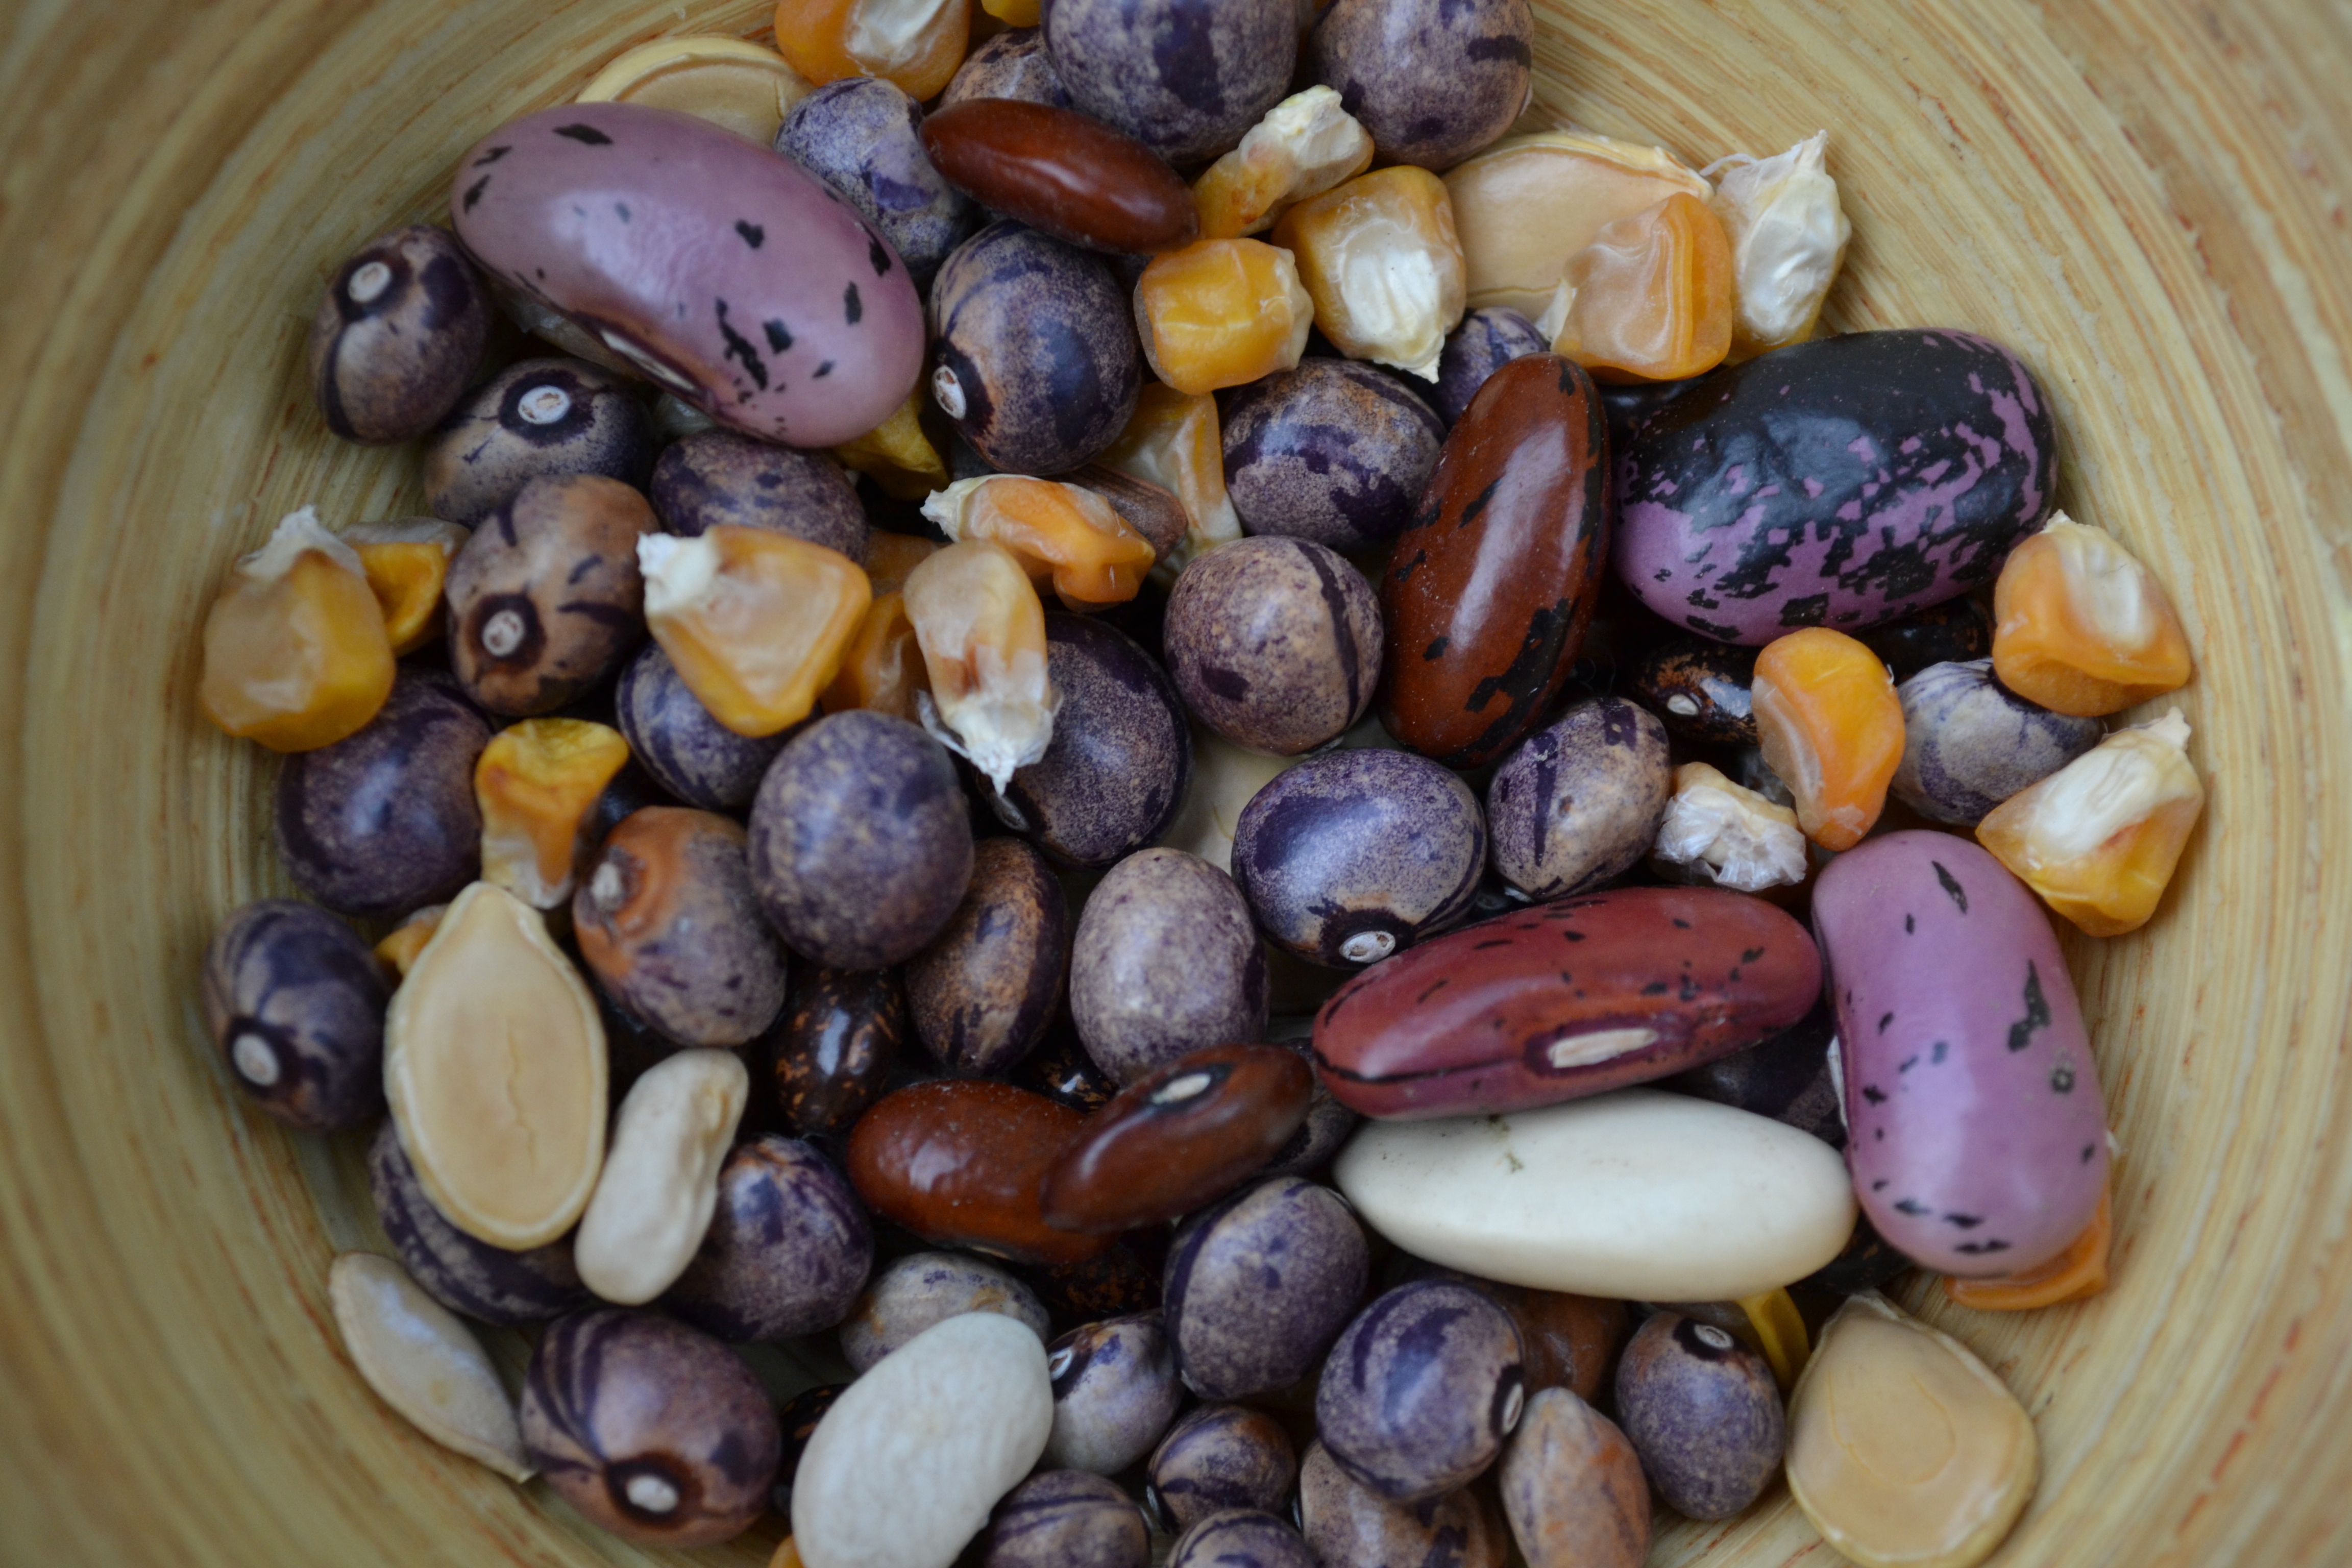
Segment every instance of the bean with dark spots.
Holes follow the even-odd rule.
[[[426,435],[457,405],[482,357],[491,321],[488,288],[453,237],[441,228],[415,225],[373,237],[339,267],[312,320],[307,350],[309,383],[329,429],[343,438],[376,445],[411,440]]]
[[[203,979],[204,1008],[210,1035],[239,1088],[272,1118],[306,1131],[331,1132],[358,1126],[383,1109],[382,1055],[384,1012],[390,998],[384,971],[366,943],[342,921],[313,905],[269,899],[241,907],[216,931],[205,952]]]
[[[1250,532],[1306,538],[1344,552],[1364,551],[1385,542],[1407,526],[1439,454],[1444,427],[1401,380],[1370,364],[1318,356],[1234,392],[1221,410],[1226,483],[1234,507]]]
[[[1380,162],[1409,163],[1441,172],[1499,138],[1531,100],[1534,19],[1527,0],[1339,0],[1323,10],[1309,40],[1307,68],[1314,81],[1339,89],[1344,106],[1371,135]]]
[[[908,1027],[899,973],[893,970],[850,971],[814,966],[803,971],[794,983],[789,1007],[771,1039],[771,1068],[780,1109],[790,1130],[803,1136],[844,1133],[885,1090],[897,1067]]]
[[[655,460],[656,440],[648,415],[628,384],[614,374],[577,359],[542,358],[512,364],[468,394],[434,430],[423,452],[423,481],[429,512],[445,521],[476,527],[534,478],[580,474],[600,475],[633,485],[643,485]]]
[[[653,512],[638,490],[595,474],[534,478],[498,508],[449,563],[446,589],[451,668],[473,701],[491,712],[515,717],[553,712],[604,680],[644,640],[644,585],[635,552],[637,541],[656,529]]]
[[[1170,596],[1163,636],[1171,675],[1190,712],[1219,734],[1251,750],[1292,756],[1335,740],[1364,715],[1380,679],[1382,612],[1360,574],[1335,551],[1311,541],[1269,536],[1230,542],[1197,559],[1179,579]]]
[[[1134,137],[1181,168],[1215,157],[1235,147],[1244,132],[1283,97],[1290,84],[1299,42],[1292,0],[1057,0],[1044,17],[1043,33],[1056,72],[1075,107]]]

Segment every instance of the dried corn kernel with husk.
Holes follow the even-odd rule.
[[[1714,192],[1706,180],[1662,150],[1581,132],[1549,132],[1509,138],[1456,165],[1444,175],[1465,265],[1468,308],[1507,307],[1533,320],[1546,310],[1570,258],[1591,244],[1604,226],[1679,193],[1709,201]]]
[[[467,528],[429,517],[357,524],[340,536],[358,554],[367,581],[383,612],[387,637],[395,657],[411,653],[435,640],[440,630],[440,612],[448,563],[469,535]]]
[[[2137,930],[2153,915],[2204,803],[2204,788],[2184,751],[2191,730],[2177,708],[2150,724],[2116,731],[2073,763],[1996,807],[1976,828],[1978,839],[2056,911],[2092,936],[2111,936]]]
[[[1703,171],[1711,177],[1722,170],[1711,205],[1730,242],[1736,310],[1731,353],[1741,359],[1801,341],[1811,334],[1843,259],[1853,229],[1824,165],[1827,132],[1823,130],[1780,154],[1760,160],[1735,153]]]
[[[1771,887],[1801,885],[1809,872],[1805,843],[1793,811],[1737,784],[1706,763],[1690,763],[1675,770],[1673,794],[1660,825],[1653,853],[1661,862],[1695,868],[1717,885],[1752,894]]]
[[[404,978],[414,966],[416,958],[436,930],[448,907],[445,904],[435,904],[413,912],[397,928],[376,943],[373,951],[377,958]]]
[[[582,89],[575,101],[622,101],[685,113],[721,126],[765,148],[772,148],[783,119],[795,102],[813,89],[778,52],[748,40],[723,35],[688,35],[656,39],[623,53]]]
[[[1846,634],[1813,626],[1778,639],[1759,653],[1751,685],[1751,696],[1763,760],[1790,788],[1799,823],[1811,841],[1833,852],[1849,848],[1862,839],[1877,819],[1906,745],[1901,705],[1886,666],[1869,648]]]
[[[837,673],[845,651],[868,609],[872,594],[865,572],[847,557],[823,546],[763,529],[721,525],[694,538],[648,534],[638,542],[647,624],[688,687],[722,725],[748,737],[774,734],[804,718]]]
[[[498,733],[483,750],[475,770],[475,792],[482,820],[481,878],[542,910],[557,908],[570,899],[585,828],[604,791],[630,758],[628,744],[617,730],[593,721],[540,717],[519,722]]]
[[[1001,792],[1017,769],[1042,758],[1050,742],[1059,698],[1048,679],[1043,606],[1026,572],[1011,552],[989,540],[970,540],[948,546],[919,564],[907,580],[903,600],[923,657],[929,687],[917,700],[927,729],[987,775]]]
[[[877,598],[899,591],[915,567],[940,548],[933,540],[877,529],[868,535],[866,568],[871,590]]]
[[[970,31],[970,0],[779,0],[772,14],[777,49],[803,77],[817,86],[853,76],[882,77],[898,86],[919,103],[942,91],[963,59]]]
[[[950,468],[921,427],[919,415],[925,400],[925,387],[919,381],[906,399],[881,426],[850,442],[833,448],[833,456],[846,468],[871,477],[885,493],[897,500],[919,500],[950,480]]]
[[[1784,1394],[1792,1387],[1810,1354],[1810,1344],[1803,1319],[1786,1289],[1778,1289],[1757,1296],[1740,1299],[1738,1303],[1751,1331],[1772,1372],[1776,1383]]]
[[[1342,106],[1339,93],[1327,86],[1317,86],[1281,100],[1244,134],[1238,147],[1219,159],[1194,183],[1193,193],[1202,237],[1235,237],[1259,232],[1272,225],[1283,207],[1328,190],[1368,168],[1375,153],[1370,136]]]
[[[1324,195],[1292,206],[1276,226],[1274,243],[1291,251],[1314,307],[1315,323],[1346,356],[1391,365],[1433,383],[1445,338],[1465,313],[1465,264],[1444,183],[1426,170],[1402,164],[1358,177]]]
[[[1551,335],[1553,351],[1576,361],[1603,381],[1676,381],[1701,374],[1724,361],[1730,345],[1734,316],[1730,247],[1719,220],[1696,198],[1678,193],[1643,212],[1614,221],[1570,261],[1538,330]]]
[[[921,510],[952,541],[987,538],[1009,549],[1035,581],[1049,580],[1064,604],[1072,608],[1098,607],[1131,600],[1158,559],[1153,546],[1103,498],[1077,486],[1019,476],[992,475],[961,480],[929,498]]]
[[[1205,395],[1191,395],[1157,383],[1141,387],[1136,411],[1118,440],[1097,459],[1101,463],[1171,491],[1188,517],[1185,536],[1163,557],[1157,573],[1170,582],[1199,553],[1243,536],[1240,522],[1225,487],[1221,431],[1215,398]]]
[[[2187,637],[2167,595],[2149,571],[2107,532],[2075,522],[2059,510],[2042,531],[2012,550],[1996,584],[1993,664],[2001,684],[2019,696],[2063,715],[2102,717],[2179,689],[2189,681],[2193,667]]]
[[[2111,1187],[2104,1188],[2092,1223],[2060,1255],[2034,1268],[2013,1275],[1988,1278],[1946,1278],[1941,1284],[1947,1298],[1962,1306],[1983,1310],[2029,1310],[2099,1294],[2108,1284],[2112,1228]]]
[[[838,675],[824,694],[821,706],[829,713],[856,709],[872,710],[919,722],[918,694],[929,689],[928,674],[901,591],[893,590],[875,598],[844,658]]]
[[[1200,395],[1247,384],[1297,364],[1314,321],[1314,305],[1290,253],[1256,239],[1208,239],[1153,258],[1136,285],[1135,311],[1142,346],[1152,373],[1160,382],[1184,394]]]
[[[209,613],[204,633],[205,658],[198,701],[206,717],[226,731],[287,753],[324,747],[354,733],[373,718],[390,694],[394,674],[394,655],[381,607],[356,552],[320,525],[314,508],[305,507],[283,519],[263,548],[240,559]]]

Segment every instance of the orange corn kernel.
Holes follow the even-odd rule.
[[[979,0],[982,10],[1010,28],[1025,28],[1040,26],[1042,15],[1042,0]]]
[[[356,552],[320,526],[313,508],[305,507],[283,519],[263,548],[240,559],[206,618],[199,703],[206,717],[226,732],[287,753],[318,749],[352,735],[373,717],[390,693],[394,675],[394,655],[382,610]]]
[[[1735,321],[1732,251],[1721,221],[1698,197],[1678,193],[1644,210],[1606,225],[1589,246],[1570,258],[1551,306],[1538,327],[1553,334],[1553,351],[1575,360],[1602,381],[1671,381],[1696,375],[1719,364],[1729,352]]]
[[[1420,167],[1401,165],[1365,174],[1288,209],[1275,228],[1274,242],[1295,253],[1301,279],[1313,302],[1315,323],[1346,356],[1387,364],[1434,382],[1444,339],[1464,315],[1466,275],[1447,189],[1438,176]]]
[[[1027,573],[1012,552],[993,541],[974,539],[950,545],[920,563],[908,578],[903,599],[922,654],[929,688],[927,701],[947,732],[939,737],[972,762],[1001,792],[1017,769],[1041,759],[1050,742],[1058,698],[1048,679],[1043,607]]]
[[[481,878],[542,910],[557,908],[570,899],[584,829],[601,795],[632,754],[620,731],[597,722],[557,718],[535,718],[520,721],[494,736],[478,759],[474,788],[482,820]]]
[[[1764,761],[1791,790],[1800,826],[1812,842],[1834,852],[1850,848],[1866,835],[1882,812],[1887,788],[1904,753],[1905,731],[1900,703],[1885,665],[1862,643],[1841,632],[1812,626],[1769,643],[1758,656],[1750,693]]]
[[[465,527],[434,519],[421,518],[354,525],[341,536],[359,556],[366,579],[380,605],[393,653],[402,657],[430,643],[440,634],[442,596],[449,561],[469,535]]]
[[[1760,1295],[1740,1299],[1738,1303],[1782,1393],[1791,1388],[1810,1356],[1809,1336],[1801,1315],[1785,1289],[1777,1289]]]
[[[2001,804],[1975,830],[1980,842],[2051,907],[2091,936],[2112,936],[2136,930],[2149,919],[2168,883],[2204,802],[2204,788],[2184,750],[2191,731],[2177,708],[2151,724],[2116,731],[2074,762]]]
[[[1049,580],[1065,605],[1072,608],[1097,607],[1131,600],[1158,560],[1155,547],[1103,498],[1076,485],[1017,476],[992,475],[961,480],[929,497],[922,512],[952,540],[989,539],[1010,550],[1034,581]]]
[[[853,76],[881,77],[893,82],[919,103],[934,97],[944,89],[963,59],[971,28],[970,0],[779,0],[773,14],[777,49],[800,74],[817,86]]]
[[[866,566],[871,590],[877,598],[898,592],[913,569],[939,549],[940,545],[929,539],[877,529],[869,533]]]
[[[882,489],[895,500],[918,501],[950,480],[950,468],[920,426],[919,413],[928,393],[919,380],[904,403],[880,426],[852,441],[833,448],[833,456],[846,468],[872,478]]]
[[[430,941],[448,906],[436,903],[414,912],[396,929],[375,944],[373,950],[378,960],[404,978],[426,943]]]
[[[1314,306],[1289,252],[1250,239],[1210,239],[1153,258],[1136,286],[1135,310],[1144,353],[1155,377],[1181,392],[1196,395],[1246,384],[1297,364],[1314,321]]]
[[[1181,392],[1154,382],[1141,387],[1136,412],[1117,441],[1097,459],[1105,465],[1167,489],[1175,496],[1187,515],[1186,535],[1163,559],[1161,569],[1171,576],[1202,552],[1242,537],[1241,525],[1225,487],[1220,420],[1214,397]]]
[[[824,694],[822,705],[827,713],[867,708],[913,721],[919,721],[918,693],[929,690],[928,674],[902,592],[890,591],[874,599],[843,660],[838,675]]]
[[[2105,531],[2076,523],[2060,510],[2042,531],[2021,543],[2009,556],[1995,586],[1994,669],[2001,684],[2019,696],[2063,715],[2102,717],[2183,687],[2193,673],[2189,640],[2168,597],[2148,570]]]
[[[1982,1310],[2027,1310],[2087,1298],[2106,1289],[2112,1237],[2111,1190],[2104,1190],[2090,1225],[2058,1256],[2035,1268],[2014,1275],[1980,1279],[1946,1278],[1941,1284],[1947,1298],[1960,1305]]]
[[[864,569],[836,551],[771,531],[722,524],[695,538],[649,534],[638,542],[648,626],[688,687],[722,725],[748,737],[772,735],[807,717],[818,693],[831,683],[872,599]]]
[[[1339,93],[1327,86],[1317,86],[1281,100],[1244,134],[1238,148],[1217,160],[1193,184],[1193,196],[1202,237],[1238,237],[1268,228],[1285,205],[1319,195],[1362,172],[1373,159],[1374,147],[1369,133],[1342,106]]]

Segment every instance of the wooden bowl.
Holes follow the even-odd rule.
[[[539,0],[533,4],[215,0],[211,5],[18,5],[0,69],[0,561],[17,800],[0,853],[0,1560],[118,1565],[637,1562],[645,1555],[415,1436],[353,1374],[324,1305],[331,1257],[378,1238],[353,1139],[292,1137],[244,1104],[206,1047],[196,1000],[200,950],[226,910],[287,888],[266,832],[272,757],[208,729],[194,710],[199,621],[230,561],[305,501],[335,523],[421,510],[414,454],[349,447],[324,433],[299,371],[305,325],[331,267],[365,237],[401,222],[441,219],[451,161],[494,123],[565,97],[623,47],[667,31],[759,32],[767,6],[710,0]],[[2013,344],[2042,375],[2063,432],[2063,505],[2126,539],[2172,590],[2200,656],[2187,707],[2211,804],[2158,918],[2131,938],[2070,943],[2120,1144],[2115,1288],[2086,1305],[2002,1317],[1910,1299],[1995,1365],[2032,1411],[2045,1450],[2042,1488],[2001,1560],[2016,1564],[2352,1562],[2352,1314],[2344,1231],[2352,1177],[2345,955],[2352,947],[2352,629],[2344,577],[2352,568],[2352,287],[2342,197],[2352,174],[2352,23],[2306,0],[2200,7],[2166,0],[1879,0],[1845,8],[1805,0],[1540,0],[1537,118],[1659,142],[1692,160],[1780,149],[1824,124],[1855,237],[1830,324],[1967,326]],[[1832,1561],[1779,1489],[1742,1520],[1664,1528],[1655,1563]],[[761,1563],[778,1537],[774,1521],[703,1561]]]

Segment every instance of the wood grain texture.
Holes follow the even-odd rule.
[[[330,1257],[374,1236],[356,1140],[306,1141],[248,1111],[205,1047],[195,996],[200,949],[226,910],[285,885],[267,849],[268,757],[213,734],[193,707],[199,618],[228,562],[304,501],[338,523],[417,509],[414,457],[334,443],[301,391],[299,349],[322,278],[369,233],[438,214],[450,162],[491,123],[560,99],[623,47],[668,30],[757,31],[766,5],[699,0],[220,0],[200,6],[18,0],[0,30],[0,730],[16,736],[13,809],[0,813],[0,1562],[103,1564],[625,1563],[647,1557],[414,1436],[352,1373],[324,1304]],[[2116,1288],[2086,1305],[2004,1318],[1916,1297],[2027,1399],[2048,1456],[2042,1488],[2000,1562],[2016,1564],[2339,1563],[2352,1559],[2352,1088],[2345,1064],[2352,927],[2352,364],[2350,10],[2313,0],[1870,1],[1540,0],[1538,119],[1655,140],[1692,160],[1778,149],[1824,124],[1856,237],[1830,324],[1968,326],[2011,342],[2039,370],[2058,407],[2067,509],[2125,537],[2173,590],[2201,659],[2186,702],[2212,798],[2172,896],[2143,933],[2071,948],[2120,1139]],[[1832,1561],[1780,1492],[1738,1521],[1663,1529],[1654,1563]],[[773,1525],[701,1561],[763,1563]]]

